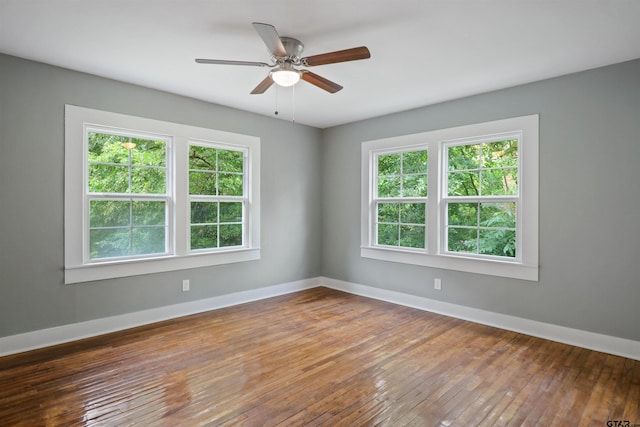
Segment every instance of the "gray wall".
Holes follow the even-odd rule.
[[[320,223],[320,180],[321,130],[210,104],[191,99],[11,57],[0,55],[0,244],[0,337],[13,334],[151,308],[302,279],[320,275],[321,244]],[[63,285],[63,261],[64,103],[257,136],[261,137],[261,237],[262,255],[259,261],[71,285]],[[181,292],[181,279],[191,279],[191,292]]]
[[[560,325],[640,341],[640,79],[640,60],[328,129],[323,131],[152,90],[11,57],[0,55],[0,337],[2,336],[266,286],[320,275]],[[63,123],[64,103],[258,136],[262,138],[262,257],[260,261],[63,286]],[[360,145],[362,141],[529,114],[540,114],[540,282],[531,282],[392,263],[360,258]],[[192,291],[183,293],[180,288],[182,278],[191,279]],[[443,291],[433,291],[433,277],[443,278]]]
[[[328,129],[323,135],[323,223],[324,239],[322,273],[329,277],[540,321],[640,341],[640,60],[584,72]],[[540,282],[531,282],[364,259],[359,256],[360,230],[360,146],[362,141],[524,115],[540,114],[540,231],[539,236]],[[432,290],[434,277],[442,278],[443,291]]]

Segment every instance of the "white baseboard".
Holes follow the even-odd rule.
[[[165,320],[212,310],[322,286],[350,293],[491,326],[589,349],[629,358],[640,361],[640,342],[521,318],[383,289],[324,277],[318,277],[241,292],[110,317],[54,327],[0,338],[0,356],[13,354],[90,337]]]
[[[0,356],[12,354],[86,338],[179,317],[286,294],[316,287],[320,285],[320,278],[313,278],[240,292],[136,312],[60,326],[4,337],[0,337]]]
[[[322,277],[320,281],[321,285],[334,289],[350,293],[444,315],[516,332],[567,344],[637,360],[640,360],[640,342],[541,322],[440,301],[354,283]]]

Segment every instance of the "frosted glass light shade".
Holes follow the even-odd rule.
[[[298,71],[291,69],[278,69],[271,72],[271,77],[278,86],[287,87],[295,85],[300,79],[300,74]]]

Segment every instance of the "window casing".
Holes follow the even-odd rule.
[[[65,283],[71,283],[260,259],[259,225],[260,211],[259,194],[260,148],[259,138],[173,123],[77,107],[67,105],[65,109]],[[194,154],[214,155],[213,170],[195,160]],[[198,238],[199,229],[210,231],[215,226],[215,240]],[[212,216],[213,206],[217,217]]]
[[[361,256],[369,258],[529,280],[538,281],[538,115],[533,115],[366,142],[362,144]],[[384,156],[423,150],[427,153],[427,169],[424,199],[386,200],[379,195],[379,159]],[[413,245],[387,245],[379,240],[379,205],[385,202],[425,203],[424,227],[426,231],[424,248]]]

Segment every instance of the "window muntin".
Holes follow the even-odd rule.
[[[520,257],[518,241],[520,223],[517,213],[520,202],[518,181],[520,164],[519,149],[520,133],[505,135],[496,135],[491,138],[461,142],[443,142],[444,163],[443,170],[447,173],[443,180],[443,203],[446,227],[443,252],[462,254],[475,257],[499,257],[516,261]]]

